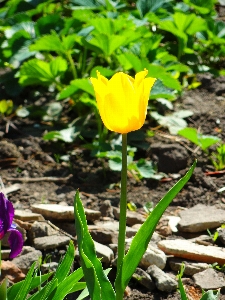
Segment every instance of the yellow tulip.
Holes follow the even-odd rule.
[[[134,78],[122,72],[117,73],[109,80],[103,76],[97,71],[97,78],[90,78],[94,88],[99,111],[101,118],[104,124],[109,130],[124,134],[133,131],[140,129],[143,125],[146,117],[147,107],[150,91],[156,79],[151,77],[145,78],[148,73],[146,69],[136,74]]]

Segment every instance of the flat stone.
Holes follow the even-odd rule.
[[[146,219],[143,215],[137,212],[127,210],[127,214],[126,223],[128,226],[133,226],[135,224],[143,224]],[[120,212],[119,208],[113,207],[113,211],[115,218],[119,220],[120,214]]]
[[[44,219],[44,217],[40,214],[35,213],[23,210],[16,209],[15,212],[14,218],[15,217],[17,219],[24,221],[43,221]]]
[[[8,250],[3,250],[2,248],[1,253],[1,258],[2,260],[6,260],[9,259],[9,255],[11,251],[11,250],[6,249]]]
[[[184,274],[189,276],[193,276],[195,274],[199,272],[201,272],[209,268],[209,266],[207,263],[193,262],[195,261],[184,260],[180,258],[170,257],[168,260],[170,268],[177,273],[178,272],[181,270],[181,267],[184,262],[185,265]]]
[[[29,233],[30,238],[33,240],[36,238],[42,237],[55,235],[58,234],[58,231],[54,229],[48,224],[45,222],[39,222],[35,221],[32,225],[30,230]]]
[[[177,288],[177,281],[172,278],[167,274],[155,265],[150,265],[152,266],[149,266],[146,272],[152,277],[158,290],[165,292],[171,292],[176,290]]]
[[[223,276],[220,272],[220,274],[213,269],[211,268],[201,272],[194,275],[193,274],[193,278],[194,282],[204,290],[210,290],[217,289],[225,287],[225,281]]]
[[[56,262],[48,262],[50,263],[45,263],[41,265],[41,269],[42,273],[55,272],[57,269],[59,264]]]
[[[225,264],[225,250],[222,248],[217,247],[213,246],[209,246],[199,245],[194,243],[187,240],[175,239],[177,240],[165,240],[161,241],[158,243],[158,247],[167,254],[172,255],[176,256],[174,257],[179,257],[196,261],[210,263],[214,263],[216,262],[221,265]]]
[[[218,228],[221,224],[225,223],[225,211],[221,209],[218,209],[213,206],[208,206],[201,204],[197,204],[197,205],[189,209],[180,212],[180,215],[181,219],[178,225],[178,230],[184,232],[200,232],[209,229]]]
[[[54,235],[50,236],[47,236],[35,238],[33,242],[36,249],[52,249],[67,245],[69,244],[70,240],[70,238],[66,236],[62,235]]]
[[[110,248],[95,241],[94,242],[96,253],[98,258],[101,258],[101,262],[109,264],[114,258],[114,254],[112,250]]]
[[[74,207],[72,206],[68,206],[56,204],[35,204],[31,206],[32,213],[33,212],[39,213],[41,214],[47,219],[66,220],[74,220]],[[86,219],[89,221],[94,221],[100,218],[101,214],[99,211],[97,211],[85,208],[84,211],[85,211]]]

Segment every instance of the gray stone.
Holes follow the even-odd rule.
[[[95,248],[96,252],[98,258],[101,258],[101,262],[109,264],[114,258],[114,254],[112,250],[108,247],[99,243],[94,241]]]
[[[139,268],[136,268],[135,272],[132,277],[136,280],[143,286],[150,290],[151,291],[153,291],[155,288],[155,284],[152,280],[149,274],[147,273],[143,270]]]
[[[137,212],[133,211],[131,211],[127,210],[127,214],[126,223],[128,226],[132,226],[136,224],[143,224],[146,219],[143,215]],[[120,209],[115,207],[113,207],[113,211],[115,218],[119,220],[120,214]]]
[[[156,143],[151,145],[151,151],[154,157],[156,158],[158,162],[157,167],[158,165],[158,171],[160,172],[171,173],[175,173],[180,171],[181,170],[186,168],[187,166],[188,157],[189,157],[187,150],[179,144],[174,144]]]
[[[216,231],[218,231],[218,238],[220,242],[224,245],[225,245],[225,228],[220,228]]]
[[[209,246],[199,245],[194,243],[187,240],[175,239],[177,240],[165,240],[161,241],[158,243],[158,247],[167,254],[169,255],[173,255],[177,257],[183,258],[196,261],[210,263],[214,263],[216,262],[221,265],[225,264],[225,250],[222,248],[217,247],[213,246]]]
[[[58,231],[57,231],[50,226],[50,225],[45,222],[39,222],[35,221],[32,225],[30,230],[29,233],[30,238],[33,240],[36,238],[48,236],[54,235],[58,234]]]
[[[105,200],[101,205],[99,209],[101,213],[102,217],[108,217],[113,218],[113,208],[112,208],[110,200]]]
[[[178,227],[179,231],[186,232],[199,232],[203,231],[207,229],[211,229],[219,227],[221,224],[225,223],[225,211],[221,209],[218,209],[213,206],[208,206],[201,204],[197,204],[197,205],[189,209],[180,212],[180,215],[181,219],[178,225]]]
[[[31,247],[23,247],[23,249],[20,255],[13,259],[12,262],[22,270],[22,272],[26,274],[29,270],[31,266],[35,261],[36,263],[36,267],[38,267],[39,266],[40,258],[42,255],[41,251],[35,249]]]
[[[213,269],[211,268],[210,268],[206,270],[197,274],[193,275],[193,278],[194,282],[204,290],[208,290],[215,289],[224,288],[225,286],[225,282],[224,277],[221,272],[220,274]]]
[[[205,263],[195,262],[193,261],[183,260],[179,258],[171,257],[169,257],[168,260],[170,268],[177,273],[181,270],[182,263],[186,264],[185,265],[184,274],[190,276],[191,276],[197,273],[205,270],[209,268],[209,265]]]
[[[147,249],[142,258],[139,264],[140,267],[146,269],[151,265],[156,265],[158,268],[163,269],[164,269],[166,264],[167,258],[164,252],[159,249],[156,247],[149,244]]]
[[[165,292],[171,292],[176,290],[177,288],[177,281],[172,278],[167,274],[161,270],[161,269],[154,265],[150,265],[152,266],[149,266],[146,272],[152,277],[158,290]]]
[[[34,247],[37,249],[52,249],[63,246],[68,245],[70,241],[70,238],[66,236],[60,235],[54,235],[50,236],[47,236],[35,238],[33,242],[34,242]]]

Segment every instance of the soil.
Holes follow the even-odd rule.
[[[17,182],[21,184],[21,189],[8,195],[9,200],[13,202],[15,208],[24,209],[29,209],[31,204],[38,203],[59,203],[64,200],[68,205],[73,205],[74,192],[79,188],[82,200],[85,207],[98,210],[105,199],[110,201],[112,206],[118,207],[120,194],[119,186],[120,174],[109,169],[107,161],[91,157],[89,151],[84,149],[80,141],[64,145],[58,142],[49,142],[43,141],[42,135],[46,130],[52,130],[46,123],[39,120],[22,119],[14,116],[0,118],[0,160],[1,176],[3,183],[7,187]],[[150,146],[147,150],[139,149],[136,157],[148,158],[160,164],[161,155],[153,149],[161,142],[162,147],[171,146],[172,159],[161,162],[161,171],[166,170],[167,176],[161,180],[146,179],[138,180],[128,173],[128,201],[134,202],[139,210],[143,212],[143,206],[148,202],[157,203],[176,182],[178,177],[184,175],[196,157],[198,162],[194,175],[184,188],[173,201],[168,211],[175,210],[180,206],[185,207],[191,207],[199,203],[225,208],[225,201],[224,192],[218,194],[217,190],[225,186],[225,173],[212,174],[208,173],[215,171],[210,158],[210,153],[215,150],[216,146],[211,146],[208,153],[204,152],[198,147],[184,139],[170,135],[167,129],[162,127],[157,127],[156,122],[148,117],[144,129],[153,129],[156,135],[144,141]],[[212,78],[209,73],[198,77],[202,84],[198,89],[185,91],[181,97],[174,104],[175,110],[187,109],[192,111],[193,115],[186,119],[190,127],[194,127],[203,133],[219,137],[225,143],[225,77]],[[130,281],[130,291],[126,297],[127,300],[144,299],[169,299],[174,300],[181,299],[178,292],[169,294],[157,292],[149,292],[132,281]],[[186,155],[186,159],[174,169],[173,161],[180,152],[181,147]],[[64,154],[68,151],[74,151],[69,162],[57,161],[57,155]],[[49,177],[49,181],[26,181],[26,178],[38,179],[42,177]],[[23,100],[11,99],[18,103]],[[58,178],[58,181],[53,181],[51,177]],[[193,281],[189,286],[194,287]],[[40,98],[39,103],[44,99]]]

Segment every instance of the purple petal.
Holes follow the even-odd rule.
[[[2,192],[0,192],[0,239],[1,239],[10,227],[12,223],[14,215],[14,209],[12,203],[6,198]]]
[[[9,257],[11,259],[16,257],[22,251],[23,245],[23,238],[21,232],[15,229],[9,229],[8,232],[10,232],[10,235],[8,240],[11,250]]]

